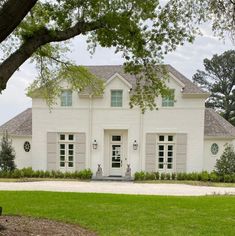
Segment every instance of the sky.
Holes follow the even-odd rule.
[[[203,70],[203,59],[207,58],[211,59],[214,54],[220,54],[227,50],[235,49],[235,47],[227,37],[224,41],[219,40],[218,38],[214,37],[208,26],[203,26],[201,29],[203,36],[198,36],[193,44],[186,43],[186,44],[177,48],[177,50],[167,55],[165,59],[164,63],[170,64],[191,80],[197,69]],[[18,114],[31,106],[31,99],[25,95],[25,90],[37,75],[34,65],[27,62],[21,66],[17,72],[12,76],[7,85],[7,88],[0,95],[0,125],[1,125]],[[73,40],[72,53],[68,56],[79,65],[121,65],[124,61],[120,54],[115,54],[113,49],[97,47],[95,55],[91,56],[87,49],[86,39],[85,36],[80,36]]]

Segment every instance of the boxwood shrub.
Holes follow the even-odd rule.
[[[194,172],[188,173],[184,172],[180,173],[171,173],[173,174],[168,173],[150,172],[152,173],[141,171],[135,173],[134,180],[138,181],[149,180],[177,180],[181,181],[186,180],[194,181],[213,182],[228,182],[235,183],[235,173],[231,174],[221,175],[214,171],[210,172],[210,173],[206,171],[198,172]]]
[[[85,169],[81,171],[69,172],[53,171],[55,170],[50,171],[46,171],[38,170],[35,171],[31,168],[24,168],[22,169],[16,169],[12,171],[0,171],[0,178],[60,178],[75,179],[88,180],[92,178],[92,171],[89,169]]]

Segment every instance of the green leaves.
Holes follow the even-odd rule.
[[[198,71],[193,77],[193,81],[204,89],[205,89],[212,94],[207,101],[206,106],[218,109],[223,117],[235,126],[235,71],[234,67],[235,63],[235,50],[229,50],[220,55],[215,54],[211,59],[204,59],[204,63],[205,71]]]
[[[153,109],[156,107],[155,98],[161,94],[164,95],[167,91],[164,81],[164,73],[155,70],[157,64],[163,63],[164,55],[176,49],[178,45],[182,45],[187,41],[192,43],[196,35],[199,34],[198,25],[208,19],[211,19],[218,22],[214,29],[220,29],[219,24],[219,18],[226,23],[225,13],[227,9],[231,12],[231,2],[219,0],[220,4],[213,0],[208,1],[202,0],[175,0],[165,1],[165,4],[161,4],[158,0],[82,0],[39,0],[32,10],[22,22],[10,38],[6,48],[11,49],[11,47],[18,49],[16,53],[21,54],[21,49],[25,50],[24,46],[27,42],[28,50],[35,47],[35,52],[32,58],[36,64],[39,74],[33,87],[37,88],[41,87],[48,88],[45,97],[51,106],[58,91],[54,89],[59,79],[65,79],[70,78],[71,86],[75,89],[81,89],[88,88],[91,93],[95,95],[100,93],[102,89],[101,82],[97,82],[93,75],[85,76],[80,67],[78,67],[64,56],[68,52],[69,46],[63,42],[56,44],[54,42],[72,38],[81,34],[88,36],[88,50],[94,54],[97,45],[104,47],[114,47],[116,53],[121,53],[123,57],[126,61],[125,65],[126,69],[129,73],[135,74],[137,83],[132,93],[131,106],[139,106],[143,111],[148,108]],[[22,63],[33,54],[26,52]],[[16,64],[9,76],[20,66]],[[44,41],[46,35],[51,37]],[[28,46],[31,42],[33,37],[32,47]],[[37,38],[41,39],[35,43]],[[223,6],[223,9],[217,8]],[[53,89],[50,93],[49,89]]]

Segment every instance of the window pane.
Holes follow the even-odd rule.
[[[65,144],[60,144],[60,149],[65,149]]]
[[[164,150],[164,146],[163,145],[159,145],[159,150]]]
[[[172,160],[172,158],[168,158],[167,161],[170,163],[172,163],[173,158]]]
[[[172,169],[172,164],[167,164],[167,168],[170,169]]]
[[[172,152],[168,152],[168,156],[170,157],[174,155],[173,154]]]
[[[164,156],[164,152],[159,152],[159,156],[162,156],[160,157]]]
[[[69,167],[73,167],[73,162],[69,162],[68,165]]]
[[[65,135],[63,134],[60,135],[60,140],[65,140]]]
[[[121,136],[112,136],[112,141],[121,141]]]
[[[70,140],[74,140],[74,135],[70,134],[69,136],[68,134],[68,139]]]
[[[174,89],[171,89],[170,91],[170,95],[162,98],[162,106],[165,107],[173,107],[174,105]]]
[[[123,91],[121,90],[112,90],[111,93],[111,107],[122,107],[122,103]]]
[[[66,90],[62,92],[61,95],[61,106],[72,106],[72,91],[70,90]]]
[[[163,169],[163,164],[159,164],[159,169]]]
[[[173,136],[168,136],[168,141],[173,141]]]
[[[159,141],[164,141],[164,136],[162,135],[160,136],[159,137]]]
[[[65,162],[60,162],[60,167],[65,167]]]
[[[159,158],[159,162],[163,162],[164,160],[164,158]]]
[[[168,145],[168,149],[169,151],[173,150],[173,145]]]
[[[120,162],[115,162],[117,163],[113,162],[112,163],[112,168],[119,168],[120,166]]]
[[[69,149],[73,149],[73,144],[69,144]]]

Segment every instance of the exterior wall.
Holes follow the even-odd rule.
[[[106,132],[125,130],[126,134],[126,155],[123,161],[123,173],[128,163],[130,165],[133,175],[136,171],[145,170],[145,148],[146,144],[145,137],[147,133],[165,134],[169,133],[174,135],[183,133],[187,135],[187,162],[186,171],[201,171],[203,168],[203,144],[204,122],[204,98],[198,99],[182,98],[181,90],[182,86],[172,79],[167,83],[170,88],[175,89],[175,106],[167,108],[161,107],[161,97],[157,101],[159,109],[155,111],[148,111],[143,116],[138,108],[129,109],[129,91],[130,87],[119,78],[114,78],[111,82],[107,84],[103,97],[99,98],[89,98],[79,97],[77,92],[73,92],[73,103],[72,107],[60,107],[60,102],[58,99],[58,105],[50,112],[45,102],[40,99],[33,99],[32,113],[33,125],[33,137],[32,141],[34,149],[33,150],[32,165],[33,169],[38,169],[47,170],[47,132],[84,133],[86,134],[86,159],[85,168],[91,168],[95,174],[99,163],[107,175],[108,171],[106,166],[107,156],[104,146],[108,145],[105,136]],[[110,106],[111,101],[110,94],[112,89],[123,89],[123,107],[114,108]],[[98,148],[94,150],[91,143],[96,140],[98,144]],[[138,149],[133,151],[133,143],[135,139],[138,144]]]
[[[16,137],[11,137],[12,139],[12,146],[14,147],[16,156],[15,161],[16,167],[19,169],[21,169],[25,167],[31,167],[32,163],[31,164],[32,156],[32,138],[30,137],[20,137],[14,136]],[[31,148],[29,152],[25,152],[24,148],[24,144],[27,140],[31,145]]]
[[[216,160],[219,159],[223,152],[226,144],[233,144],[234,146],[234,141],[230,139],[218,138],[206,138],[204,142],[204,168],[202,169],[209,171],[213,171],[216,163]],[[214,156],[211,152],[211,146],[214,142],[215,143],[219,146],[219,150],[217,154],[215,155]]]

